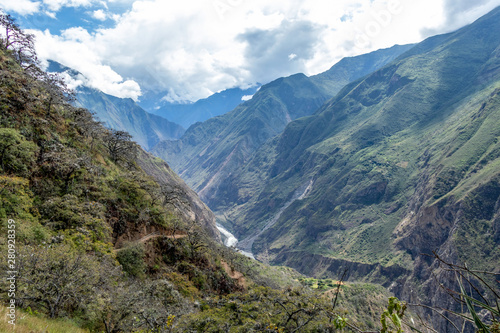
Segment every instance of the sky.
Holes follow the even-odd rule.
[[[300,72],[311,75],[325,71],[344,57],[357,55],[398,44],[417,43],[430,36],[452,31],[470,23],[500,5],[500,0],[225,0],[0,0],[0,7],[15,17],[19,25],[35,35],[37,52],[44,65],[49,58],[82,73],[84,77],[80,82],[114,96],[139,100],[149,92],[159,93],[166,101],[183,103],[195,101],[225,89],[236,87],[245,88]]]

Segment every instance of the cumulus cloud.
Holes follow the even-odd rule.
[[[100,9],[98,10],[93,11],[92,16],[93,17],[98,20],[103,21],[105,21],[107,18],[107,14],[103,11],[105,10]]]
[[[43,0],[44,5],[46,5],[50,11],[58,11],[63,7],[88,7],[95,3],[99,3],[101,1],[97,0]]]
[[[43,32],[33,31],[37,40],[37,52],[41,59],[50,59],[58,62],[81,73],[86,77],[85,84],[89,86],[100,90],[108,94],[124,98],[131,98],[137,101],[141,93],[140,85],[132,79],[125,79],[105,63],[93,47],[92,41],[95,37],[82,28],[72,28],[63,32],[61,36],[54,36],[47,30]]]
[[[445,0],[446,23],[457,28],[465,24],[469,23],[473,21],[483,14],[490,11],[496,7],[500,5],[500,0],[477,0],[473,1],[461,0]]]
[[[17,13],[21,15],[27,15],[32,14],[40,10],[40,2],[35,2],[28,0],[0,0],[0,7],[9,12],[13,12]]]
[[[281,76],[307,71],[306,63],[314,56],[316,44],[320,43],[321,30],[325,28],[309,21],[296,20],[292,21],[287,20],[283,20],[280,25],[271,30],[252,29],[238,36],[238,40],[244,42],[246,45],[244,56],[247,61],[246,69],[257,79],[258,77],[263,82],[267,82]],[[294,62],[286,61],[294,58]]]
[[[455,30],[465,25],[473,22],[474,20],[490,11],[500,5],[500,0],[477,0],[473,1],[467,0],[444,0],[442,4],[444,17],[441,25],[430,29],[423,29],[421,34],[428,36],[436,34]]]
[[[84,77],[84,76],[80,74],[76,76],[72,76],[67,72],[62,72],[61,76],[69,89],[74,90],[81,86],[88,86],[89,84],[88,79]]]
[[[64,6],[88,6],[87,13],[96,20],[112,18],[113,26],[89,32],[81,28],[70,28],[57,35],[38,31],[40,57],[49,57],[83,73],[92,85],[108,93],[135,98],[139,98],[141,89],[168,92],[164,100],[182,102],[193,101],[224,89],[258,82],[265,83],[278,77],[300,72],[310,75],[326,70],[343,57],[357,55],[393,45],[417,42],[428,36],[429,32],[439,33],[456,26],[463,25],[487,12],[500,0],[479,0],[473,3],[466,0],[340,0],[333,1],[315,0],[250,1],[238,0],[192,0],[186,1],[137,0],[43,0],[44,6],[56,11]],[[113,5],[122,8],[119,16],[112,12]]]

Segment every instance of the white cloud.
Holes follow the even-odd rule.
[[[467,0],[444,0],[442,4],[442,13],[443,19],[439,25],[426,29],[421,30],[423,35],[428,36],[436,34],[455,30],[466,24],[472,23],[476,19],[500,5],[500,0],[477,0],[473,1]]]
[[[38,31],[30,31],[36,35],[37,43],[37,52],[41,59],[50,59],[56,61],[81,73],[88,79],[87,85],[100,90],[108,94],[124,98],[131,98],[137,101],[141,93],[140,85],[132,79],[125,79],[110,67],[99,55],[93,47],[92,43],[94,36],[90,35],[84,28],[72,28],[63,32],[62,36],[57,36],[51,35],[49,31],[40,32]]]
[[[243,101],[247,101],[251,99],[252,99],[253,95],[246,95],[242,96],[241,100]]]
[[[107,2],[103,0],[40,0],[36,1],[32,0],[0,0],[0,8],[1,8],[8,12],[13,12],[22,15],[29,15],[44,11],[50,18],[55,18],[57,12],[64,7],[89,7],[95,5],[99,5],[107,8]],[[111,1],[107,0],[111,3],[118,2],[128,3],[133,2],[130,0],[119,0]],[[97,10],[93,13],[98,16],[97,19],[105,13],[101,10]]]
[[[100,9],[99,10],[95,10],[92,14],[92,18],[93,17],[98,20],[103,21],[105,21],[107,18],[107,14],[103,11],[105,10]]]
[[[58,11],[63,7],[88,7],[95,3],[99,3],[101,1],[97,0],[43,0],[44,5],[45,5],[52,11]]]
[[[32,14],[40,10],[40,2],[35,2],[28,0],[0,0],[0,7],[9,12],[14,12],[23,15],[27,15]]]
[[[457,28],[484,14],[496,4],[500,4],[500,0],[457,1],[445,0],[350,0],[325,1],[321,0],[283,0],[279,1],[257,0],[192,0],[182,1],[146,0],[109,0],[104,8],[114,5],[129,6],[129,10],[118,16],[102,9],[103,5],[90,8],[95,18],[112,17],[116,22],[115,26],[90,34],[82,28],[67,29],[61,36],[53,36],[46,32],[38,42],[42,51],[41,56],[52,56],[56,60],[85,74],[96,88],[101,86],[120,95],[139,96],[139,84],[145,90],[169,91],[168,101],[192,101],[224,89],[258,82],[265,83],[275,78],[299,72],[315,74],[327,69],[343,57],[356,55],[398,44],[418,42],[428,35],[448,31],[450,24]],[[98,4],[99,0],[43,0],[45,4],[56,8],[62,6],[87,6],[93,3]]]
[[[84,75],[79,75],[76,77],[71,76],[71,75],[64,71],[61,75],[69,89],[74,90],[79,87],[83,85],[88,85],[88,79],[83,76]]]
[[[57,17],[56,13],[54,12],[46,11],[45,14],[49,17],[53,19],[56,19]]]

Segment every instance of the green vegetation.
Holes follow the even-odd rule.
[[[146,265],[144,261],[145,251],[143,244],[133,244],[135,245],[126,246],[118,252],[116,257],[118,261],[122,266],[124,271],[132,276],[137,277],[143,276],[146,269]]]
[[[458,297],[471,315],[448,309],[483,331],[495,331],[498,326],[498,291],[489,285],[499,271],[482,280],[477,271],[498,269],[500,233],[497,202],[500,194],[498,131],[499,82],[494,75],[478,89],[470,85],[494,59],[484,58],[498,43],[499,36],[491,33],[482,40],[475,38],[482,25],[499,32],[498,10],[469,28],[443,38],[440,46],[426,44],[362,80],[351,83],[314,115],[292,122],[281,135],[262,145],[289,120],[256,117],[236,110],[227,117],[245,116],[242,123],[254,125],[233,132],[233,143],[259,150],[241,172],[226,178],[221,190],[236,196],[227,198],[228,216],[236,221],[235,229],[243,235],[266,224],[266,220],[281,214],[253,247],[266,261],[283,262],[324,278],[307,278],[288,267],[266,267],[216,243],[213,216],[192,194],[166,164],[142,151],[126,132],[104,129],[87,110],[70,105],[71,95],[60,78],[39,71],[29,35],[18,34],[16,38],[26,38],[27,49],[13,49],[12,45],[0,46],[0,219],[0,235],[16,227],[16,263],[0,262],[2,272],[14,265],[17,273],[15,296],[20,329],[103,332],[322,332],[374,330],[401,332],[410,330],[406,304],[390,296],[382,286],[333,280],[335,272],[349,265],[355,278],[374,281],[417,297],[435,295],[440,286],[428,281],[437,274],[445,283],[452,281],[434,260],[418,256],[445,245],[445,252],[463,261],[474,259],[469,266],[454,266],[474,291],[466,290],[460,278]],[[318,105],[325,97],[321,89],[302,74],[270,83],[255,102],[264,117],[269,110],[294,111],[295,118],[313,111],[301,107]],[[214,145],[232,169],[231,157],[247,160],[236,148]],[[195,147],[204,138],[196,133],[211,130],[201,125],[192,127],[184,139]],[[0,284],[0,295],[5,303],[12,298],[6,278]],[[257,133],[263,134],[247,146],[238,138],[250,138]],[[8,237],[1,237],[0,251],[7,254]],[[231,118],[219,117],[210,121],[219,125]],[[16,28],[12,20],[4,17],[1,22]],[[481,282],[479,289],[470,277],[469,273]],[[486,310],[492,319],[479,317]],[[270,126],[260,128],[264,118]]]
[[[423,42],[407,53],[374,73],[349,84],[311,116],[292,121],[279,136],[269,141],[250,157],[247,165],[228,179],[226,187],[232,191],[219,199],[216,209],[225,216],[236,236],[242,240],[275,216],[300,189],[312,182],[312,190],[301,200],[296,200],[280,216],[277,222],[255,241],[252,252],[257,255],[267,252],[271,263],[292,265],[307,274],[322,273],[323,267],[312,265],[304,267],[296,253],[316,254],[328,258],[369,265],[375,273],[371,281],[382,281],[389,286],[393,276],[384,272],[393,272],[395,267],[411,268],[421,253],[430,253],[450,240],[463,261],[473,261],[478,268],[491,269],[499,262],[496,222],[499,151],[498,141],[499,131],[500,74],[494,66],[500,35],[485,33],[498,25],[499,10],[497,9],[474,24],[450,35],[439,36]],[[409,270],[399,269],[400,274],[407,274]]]
[[[134,140],[144,148],[149,150],[161,141],[179,138],[185,131],[180,125],[169,121],[162,117],[151,114],[145,111],[132,100],[119,98],[108,95],[98,90],[86,87],[79,87],[76,96],[76,104],[91,111],[97,119],[102,122],[108,127],[118,130],[127,132],[132,136]],[[69,68],[52,68],[58,71],[69,71]],[[57,67],[54,63],[52,67]]]
[[[313,114],[327,99],[333,97],[345,84],[364,76],[385,65],[411,47],[407,45],[377,51],[366,55],[344,59],[326,72],[310,77],[300,74],[278,79],[261,87],[251,100],[239,106],[232,111],[199,124],[193,125],[178,141],[163,141],[151,150],[170,164],[201,196],[213,210],[224,211],[227,204],[234,198],[238,197],[243,189],[241,185],[237,188],[230,185],[232,174],[237,173],[252,157],[256,151],[269,139],[281,133],[290,121]],[[295,140],[289,140],[286,144],[293,146]],[[245,193],[245,197],[250,197],[252,193]],[[250,187],[254,182],[244,184]]]
[[[237,331],[275,329],[299,328],[304,331],[325,327],[344,327],[346,317],[355,324],[359,314],[348,315],[345,310],[332,308],[330,296],[317,294],[297,281],[300,275],[289,268],[279,267],[270,268],[227,249],[209,236],[215,226],[206,208],[197,202],[187,188],[164,163],[142,151],[127,133],[106,129],[92,119],[89,111],[71,105],[69,92],[56,76],[46,74],[37,69],[35,59],[29,71],[24,67],[25,59],[17,59],[11,49],[3,47],[0,51],[0,135],[2,139],[0,149],[0,234],[6,235],[15,226],[16,262],[1,261],[0,266],[5,273],[13,267],[17,270],[15,296],[9,296],[9,282],[4,278],[0,284],[0,294],[5,306],[13,298],[17,306],[16,331],[86,332],[183,332],[202,329],[215,331],[230,324]],[[8,237],[0,237],[0,251],[7,254]],[[246,313],[238,318],[237,314],[241,305]],[[0,328],[8,332],[10,326],[2,322]],[[380,303],[375,302],[373,308],[382,311]],[[380,297],[385,298],[384,290],[377,290]],[[361,300],[365,292],[362,287],[359,292]]]
[[[254,144],[261,132],[249,130],[274,124],[273,119],[262,117],[260,111],[273,100],[285,105],[303,95],[310,86],[305,78],[298,76],[282,79],[263,87],[254,97],[255,108],[240,108],[192,128],[178,143],[157,146],[165,158],[180,161],[176,166],[202,194],[228,228],[243,242],[276,218],[275,222],[254,241],[252,251],[257,258],[264,258],[274,264],[291,266],[303,273],[320,277],[333,277],[340,265],[348,265],[360,273],[356,278],[390,287],[402,283],[405,288],[393,287],[401,294],[413,289],[428,303],[448,295],[433,296],[439,285],[434,280],[434,260],[420,256],[436,250],[475,269],[498,272],[500,241],[499,207],[500,133],[500,73],[498,65],[498,48],[500,44],[500,8],[496,9],[478,21],[453,33],[429,38],[373,73],[348,84],[336,95],[317,110],[291,122],[275,137],[265,136],[267,141]],[[278,95],[274,89],[286,84],[293,93]],[[293,201],[309,184],[312,188],[302,199]]]

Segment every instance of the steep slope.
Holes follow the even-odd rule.
[[[437,267],[434,261],[420,257],[422,253],[431,254],[434,250],[452,261],[465,261],[475,268],[498,271],[500,259],[500,240],[498,236],[498,209],[500,197],[500,159],[498,138],[500,134],[500,7],[472,24],[451,34],[430,38],[378,71],[349,85],[313,115],[290,123],[281,135],[261,148],[249,164],[229,180],[226,187],[233,189],[234,199],[229,197],[224,218],[245,247],[257,233],[253,246],[254,254],[266,254],[275,263],[287,264],[305,273],[335,275],[340,266],[351,265],[352,278],[362,278],[380,282],[411,299],[433,295],[435,304],[443,305],[443,298],[430,272]],[[398,277],[410,276],[405,282],[392,283]]]
[[[341,90],[344,86],[381,68],[415,46],[415,44],[408,44],[406,45],[395,45],[389,48],[377,50],[370,53],[352,57],[347,57],[342,59],[328,70],[322,73],[313,76],[310,78],[321,86],[325,88],[326,92],[335,94]]]
[[[243,104],[225,115],[213,118],[203,123],[198,123],[190,127],[179,141],[163,141],[152,149],[153,153],[170,163],[173,169],[195,189],[203,200],[210,206],[213,200],[219,196],[217,192],[220,182],[246,162],[253,152],[268,139],[281,132],[289,121],[314,112],[328,97],[309,78],[302,74],[286,78],[279,79],[262,87],[251,100]]]
[[[330,97],[334,96],[343,85],[347,84],[349,80],[361,77],[378,68],[407,50],[411,46],[396,46],[389,49],[377,51],[370,54],[341,61],[327,72],[310,78],[302,74],[298,74],[285,78],[281,78],[261,87],[251,100],[243,104],[225,115],[213,118],[203,123],[192,125],[179,141],[165,141],[153,148],[152,152],[167,161],[198,193],[209,206],[215,209],[220,205],[224,205],[227,197],[232,195],[232,189],[225,187],[224,183],[248,161],[256,150],[269,139],[280,133],[290,121],[312,114],[318,108]]]
[[[388,293],[378,285],[344,285],[336,307],[331,306],[333,280],[317,281],[317,292],[301,285],[297,280],[302,277],[291,269],[265,266],[240,255],[216,242],[213,215],[164,162],[144,151],[126,136],[117,135],[93,120],[89,111],[69,105],[58,85],[42,72],[26,72],[18,64],[10,51],[0,46],[0,213],[1,251],[9,254],[9,260],[0,261],[0,269],[9,273],[9,280],[0,281],[0,311],[10,318],[0,324],[0,331],[11,331],[15,324],[18,330],[76,332],[197,332],[219,332],[229,330],[262,332],[269,329],[271,321],[279,331],[315,332],[334,329],[333,319],[345,320],[345,314],[359,308],[370,310],[349,317],[349,323],[359,329],[373,327],[387,302]]]
[[[79,87],[77,91],[77,105],[85,108],[93,112],[99,121],[103,122],[106,127],[118,130],[126,131],[132,135],[133,139],[143,147],[148,150],[155,146],[159,142],[169,139],[175,139],[181,137],[185,130],[179,125],[163,118],[146,112],[131,99],[124,99],[115,97],[94,89],[86,87]]]
[[[84,85],[80,85],[76,91],[76,105],[90,110],[98,120],[102,122],[106,127],[127,132],[131,134],[134,140],[144,148],[148,150],[159,142],[163,140],[180,138],[185,130],[179,125],[163,118],[146,112],[136,103],[131,99],[118,98],[104,93],[96,89],[88,87]],[[82,81],[86,80],[81,73],[80,73],[51,60],[47,70],[50,72],[65,73],[74,79]]]
[[[163,187],[165,195],[169,196],[168,200],[174,211],[186,222],[201,224],[208,232],[212,238],[220,242],[221,238],[220,234],[216,227],[215,217],[212,211],[203,203],[195,192],[185,184],[185,182],[171,169],[167,163],[160,159],[155,157],[149,153],[141,150],[138,157],[137,162],[144,172],[155,179],[155,181]]]
[[[197,122],[202,122],[214,117],[227,113],[243,103],[243,98],[250,97],[258,90],[258,86],[243,90],[239,88],[228,89],[212,95],[204,99],[199,100],[194,103],[186,104],[178,104],[165,102],[161,102],[162,94],[153,94],[153,96],[146,96],[138,103],[149,112],[169,120],[187,128]]]

